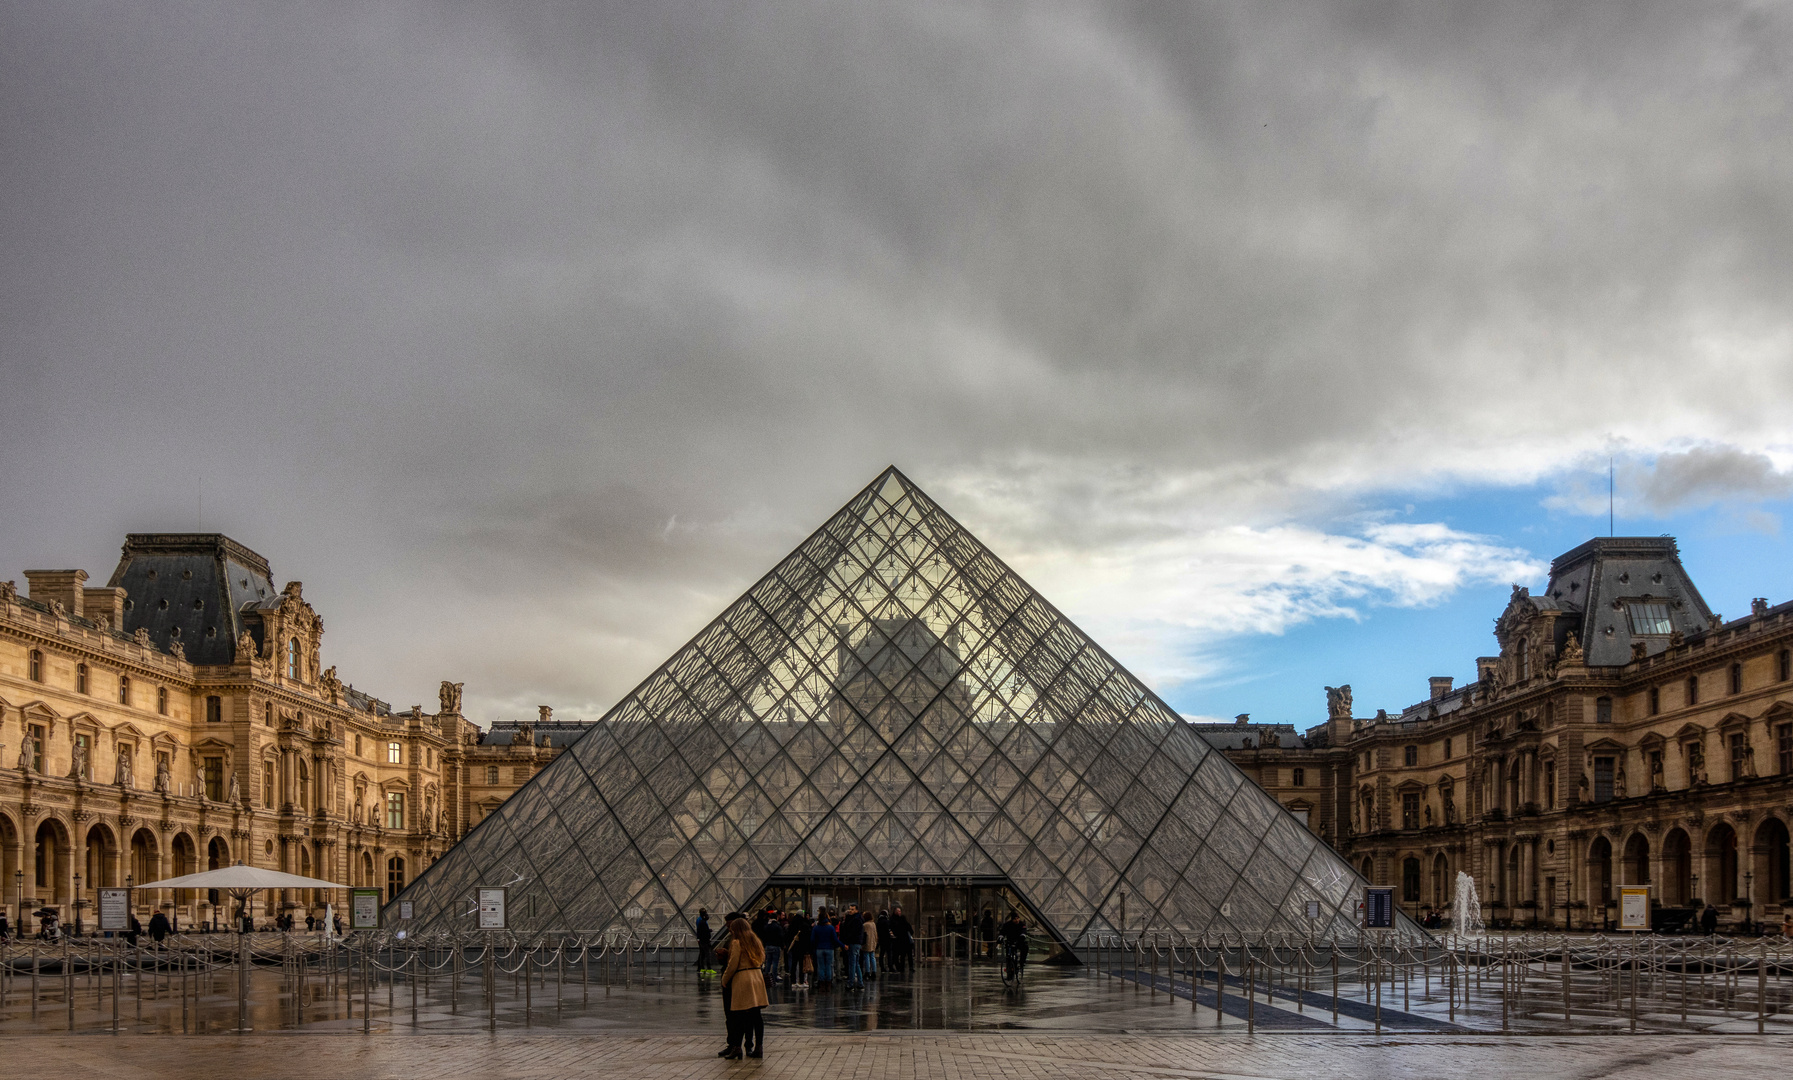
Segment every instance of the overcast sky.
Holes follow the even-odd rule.
[[[12,0],[0,9],[0,571],[79,565],[104,582],[125,532],[200,528],[228,532],[305,585],[327,626],[325,663],[403,708],[454,678],[479,720],[527,715],[537,702],[595,717],[886,464],[896,463],[1179,707],[1195,715],[1312,701],[1303,724],[1321,720],[1320,684],[1382,678],[1424,697],[1424,664],[1363,627],[1465,635],[1454,672],[1467,675],[1509,581],[1537,582],[1550,557],[1605,525],[1607,456],[1618,458],[1620,531],[1701,533],[1709,566],[1745,566],[1737,590],[1793,588],[1778,530],[1793,483],[1793,9],[1783,4],[750,4],[114,4]],[[1277,686],[1229,691],[1272,669]]]

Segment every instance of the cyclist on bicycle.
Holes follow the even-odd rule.
[[[1027,926],[1021,919],[1018,913],[1011,913],[1009,917],[1001,926],[999,936],[1003,947],[1005,979],[1018,979],[1026,962],[1028,949]]]

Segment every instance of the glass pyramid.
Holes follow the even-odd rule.
[[[1355,934],[1358,875],[895,468],[880,476],[400,894],[414,905],[413,933],[473,928],[476,886],[508,885],[511,929],[520,933],[623,932],[650,937],[688,930],[701,904],[716,913],[749,904],[779,880],[996,881],[1013,890],[1047,925],[1042,928],[1073,950],[1089,934],[1113,930],[1338,936]]]

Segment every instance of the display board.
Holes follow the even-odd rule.
[[[1625,931],[1647,931],[1650,927],[1650,919],[1649,886],[1621,888],[1619,911],[1620,915],[1618,929]]]
[[[121,932],[130,930],[130,890],[125,888],[100,888],[99,893],[98,909],[101,931]]]
[[[1393,887],[1367,887],[1364,894],[1364,927],[1370,929],[1391,929],[1394,924]]]
[[[351,928],[355,930],[371,930],[380,928],[381,892],[378,888],[357,888],[351,890]]]
[[[507,889],[503,887],[480,887],[478,891],[478,930],[503,930],[507,928]]]

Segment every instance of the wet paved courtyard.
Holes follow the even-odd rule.
[[[1100,962],[1078,967],[1030,966],[1019,986],[1005,985],[993,963],[926,963],[913,973],[812,991],[774,984],[766,1025],[782,1033],[973,1032],[1200,1035],[1267,1034],[1617,1034],[1793,1034],[1793,1001],[1782,977],[1759,980],[1743,968],[1724,974],[1687,965],[1630,978],[1625,971],[1538,961],[1493,967],[1361,965],[1340,975],[1305,961],[1276,968],[1198,968]],[[721,1033],[724,1021],[718,987],[686,961],[577,964],[527,961],[486,972],[441,960],[392,972],[374,955],[336,955],[306,966],[263,963],[253,968],[243,986],[244,1022],[253,1032],[374,1033],[413,1036],[523,1032],[579,1034]],[[117,972],[44,964],[35,981],[16,964],[0,995],[0,1035],[105,1033],[232,1034],[239,1023],[237,968],[227,964],[184,973],[177,961]]]
[[[803,1080],[948,1078],[952,1080],[1011,1080],[1126,1077],[1311,1080],[1339,1078],[1501,1080],[1516,1076],[1672,1080],[1743,1080],[1776,1074],[1793,1043],[1783,1036],[1566,1036],[1520,1037],[1437,1035],[1389,1037],[1329,1034],[1189,1035],[1091,1035],[1015,1033],[819,1035],[772,1031],[764,1059],[729,1063],[714,1056],[721,1041],[714,1035],[592,1035],[557,1032],[504,1031],[500,1033],[404,1037],[253,1035],[220,1038],[73,1036],[35,1036],[6,1038],[7,1075],[22,1080],[62,1080],[70,1076],[131,1080],[204,1076],[406,1078],[504,1077],[516,1080],[557,1077],[732,1078]]]

